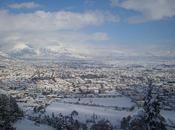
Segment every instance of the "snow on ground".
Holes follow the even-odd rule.
[[[65,98],[61,100],[61,101],[69,103],[87,104],[92,105],[106,106],[113,107],[132,108],[130,107],[135,106],[135,103],[132,102],[130,98],[122,96],[121,97],[117,97],[103,98]]]
[[[160,112],[163,117],[167,120],[168,124],[175,126],[175,111],[161,110],[161,112]]]
[[[7,94],[7,92],[5,91],[6,90],[0,89],[0,94]]]
[[[25,118],[21,120],[19,120],[13,125],[16,129],[17,130],[57,130],[49,126],[42,124],[36,124],[32,121],[29,120]]]
[[[107,119],[115,126],[120,126],[120,122],[122,118],[127,116],[133,113],[134,112],[126,111],[117,111],[113,109],[101,107],[90,106],[80,105],[66,103],[58,102],[54,102],[46,108],[47,115],[48,114],[53,114],[51,113],[57,114],[62,113],[63,115],[67,115],[71,114],[72,111],[76,110],[79,114],[78,113],[78,118],[81,122],[85,122],[88,119],[92,119],[90,118],[94,115],[93,114],[97,115],[98,119]]]

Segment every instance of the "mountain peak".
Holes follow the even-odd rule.
[[[19,43],[15,45],[12,50],[22,50],[28,48],[29,48],[29,46],[23,43]]]

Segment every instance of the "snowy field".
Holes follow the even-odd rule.
[[[161,114],[166,120],[169,125],[175,126],[175,111],[173,111],[161,110],[160,114],[161,112]]]
[[[98,121],[102,119],[109,120],[116,129],[120,129],[120,123],[123,117],[127,117],[128,115],[132,115],[139,110],[136,104],[128,97],[121,95],[120,96],[110,97],[82,97],[77,97],[59,98],[59,100],[57,100],[53,101],[50,105],[46,107],[46,113],[44,114],[48,115],[47,114],[51,116],[53,112],[56,115],[60,114],[60,113],[64,115],[70,115],[74,110],[78,112],[78,116],[74,117],[84,124],[88,120],[92,120],[95,116],[95,120]],[[37,125],[33,122],[29,120],[25,119],[21,120],[19,120],[15,125],[15,127],[19,130],[23,130],[26,125],[28,125],[32,126],[32,129],[28,129],[26,130],[33,130],[33,129],[38,130],[54,130],[54,129],[46,125]],[[165,117],[167,124],[171,126],[175,126],[175,111],[169,111],[161,110],[161,115]],[[22,104],[24,103],[18,103],[20,107],[24,109],[22,110],[25,110],[27,115],[31,115],[33,113],[31,107],[24,107]],[[134,110],[130,111],[129,108],[130,108],[135,106]],[[117,108],[125,108],[123,109],[115,109]]]
[[[133,110],[132,112],[128,111],[118,111],[114,109],[110,108],[103,107],[89,106],[73,104],[68,103],[54,102],[46,108],[46,112],[49,114],[53,114],[51,113],[57,114],[62,113],[63,115],[67,115],[71,114],[71,112],[75,110],[79,113],[77,118],[82,122],[84,122],[88,119],[92,119],[93,115],[95,114],[97,116],[97,120],[103,119],[107,119],[108,120],[115,126],[120,126],[120,122],[122,118],[127,116],[133,113]]]
[[[127,97],[123,96],[122,97],[108,98],[79,98],[64,98],[57,102],[54,102],[47,107],[46,109],[46,113],[50,115],[53,113],[56,114],[62,113],[63,115],[67,115],[71,114],[72,111],[77,111],[78,113],[77,119],[82,122],[84,122],[88,119],[92,119],[92,118],[94,114],[97,118],[96,121],[103,119],[109,120],[112,124],[118,128],[119,128],[121,119],[124,117],[126,117],[133,114],[138,110],[137,107],[132,111],[124,110],[116,110],[115,107],[129,108],[136,105],[137,104],[133,103],[131,99]],[[162,116],[164,116],[167,121],[167,123],[174,126],[175,124],[175,112],[173,111],[168,111],[162,110],[161,112]]]
[[[17,130],[57,130],[49,126],[41,124],[35,124],[35,122],[29,120],[24,118],[25,119],[19,120],[13,125],[16,129]]]
[[[126,108],[130,108],[136,105],[135,104],[135,103],[132,102],[131,99],[127,97],[122,96],[120,97],[114,97],[114,98],[112,97],[108,98],[110,97],[106,98],[65,98],[60,101],[67,103],[72,103],[86,105],[97,106],[112,107]]]

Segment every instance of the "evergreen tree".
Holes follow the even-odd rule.
[[[11,97],[3,94],[0,94],[0,129],[5,130],[13,130],[13,128],[11,124],[17,120],[19,116],[20,118],[23,114],[21,110],[19,109],[17,104],[14,98]]]
[[[164,123],[165,120],[164,119],[160,114],[160,105],[159,96],[157,95],[149,101],[146,107],[143,108],[145,108],[146,116],[146,121],[148,129],[149,130],[166,130]]]
[[[125,130],[166,130],[165,123],[164,125],[165,120],[160,114],[160,99],[158,93],[157,95],[153,95],[152,90],[153,92],[153,87],[152,82],[149,82],[148,89],[145,98],[144,107],[143,105],[143,110],[139,111],[138,113],[134,115],[130,118],[129,119],[129,115],[127,118],[123,118],[123,120],[121,122],[121,128]],[[128,121],[127,119],[128,117]]]
[[[145,98],[144,108],[146,115],[145,120],[147,124],[147,129],[150,130],[165,130],[164,119],[160,114],[160,99],[158,94],[153,96],[152,94],[153,88],[152,82],[150,82],[148,89],[147,94]]]

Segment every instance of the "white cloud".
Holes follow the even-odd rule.
[[[137,23],[140,22],[150,21],[161,20],[166,18],[170,18],[174,16],[175,16],[175,0],[126,0],[122,1],[116,0],[111,0],[111,4],[114,6],[120,7],[125,9],[135,11],[141,14],[138,16],[131,17],[129,18],[129,22]]]
[[[21,3],[16,3],[8,5],[9,8],[18,9],[25,9],[23,8],[30,9],[42,7],[38,4],[33,2],[25,2]]]
[[[31,47],[35,49],[36,51],[41,48],[47,48],[51,47],[55,49],[60,48],[72,50],[77,53],[89,53],[89,48],[87,47],[89,43],[93,43],[93,46],[96,46],[96,42],[103,42],[107,40],[109,40],[109,36],[105,33],[103,32],[89,33],[85,33],[74,31],[58,31],[44,32],[40,31],[42,32],[18,32],[4,32],[2,36],[2,33],[0,33],[0,51],[9,52],[15,47],[13,46],[22,45],[26,45]]]
[[[93,40],[102,41],[110,39],[109,38],[109,37],[106,33],[102,32],[97,32],[93,34]]]
[[[109,13],[103,13],[98,11],[92,12],[77,13],[68,11],[47,12],[43,11],[38,11],[31,13],[24,13],[14,14],[10,13],[7,11],[1,10],[0,13],[0,31],[46,31],[50,31],[63,30],[68,29],[66,30],[76,29],[80,29],[89,26],[98,26],[103,24],[107,22],[118,22],[119,18],[117,15],[113,15]]]
[[[10,53],[13,49],[20,48],[33,48],[32,52],[34,52],[38,54],[40,54],[40,49],[49,49],[49,50],[62,53],[67,52],[78,55],[82,55],[90,57],[104,57],[108,56],[110,58],[114,58],[120,56],[153,56],[174,56],[175,52],[174,49],[170,49],[165,47],[160,47],[159,45],[151,46],[144,45],[138,46],[126,46],[118,43],[112,44],[108,41],[110,38],[106,33],[102,32],[98,32],[87,34],[89,33],[85,33],[74,31],[58,31],[44,32],[40,31],[42,32],[14,32],[1,32],[0,35],[0,51]],[[101,42],[106,44],[97,44],[97,42]]]
[[[7,52],[9,53],[13,48],[21,46],[24,47],[28,46],[33,48],[37,52],[41,48],[55,49],[60,51],[68,49],[75,53],[88,54],[92,55],[92,51],[88,48],[88,44],[93,44],[93,46],[97,46],[95,44],[100,42],[108,41],[110,38],[107,33],[103,32],[95,32],[87,33],[83,32],[84,28],[92,26],[100,26],[106,23],[111,22],[118,22],[120,18],[116,15],[113,15],[108,12],[92,11],[81,13],[66,11],[47,12],[45,11],[37,11],[30,13],[11,13],[6,10],[1,10],[0,13],[0,51]]]

